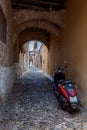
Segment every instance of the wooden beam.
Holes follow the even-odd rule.
[[[45,9],[48,10],[51,8],[52,9],[58,10],[59,9],[64,8],[64,4],[59,3],[61,2],[54,1],[56,2],[50,1],[52,2],[40,0],[25,0],[27,1],[23,0],[12,0],[12,7],[15,8],[27,8],[28,9],[29,8],[30,9],[43,10]],[[65,0],[63,0],[63,1],[64,1]]]
[[[12,6],[13,8],[20,9],[29,9],[33,10],[31,9],[38,10],[42,10],[43,12],[44,8],[37,6],[32,5],[32,6],[27,4],[23,4],[19,3],[21,4],[14,3]]]
[[[43,4],[43,5],[54,5],[54,6],[63,6],[64,5],[64,2],[63,3],[61,2],[62,0],[61,1],[49,1],[49,0],[43,1],[43,0],[26,0],[26,1],[25,0],[12,0],[13,3],[26,3],[26,4],[31,4],[32,3],[32,4],[35,4],[38,5],[38,4]],[[63,0],[64,1],[64,0]]]

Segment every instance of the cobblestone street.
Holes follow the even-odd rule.
[[[58,104],[58,102],[54,94],[53,95],[52,86],[54,85],[52,81],[43,73],[37,70],[37,68],[34,72],[31,68],[31,70],[25,74],[19,79],[18,79],[14,85],[12,99],[11,97],[8,105],[3,112],[0,118],[0,130],[87,130],[87,113],[85,109],[80,108],[80,112],[74,115],[69,114],[67,111],[63,111]]]

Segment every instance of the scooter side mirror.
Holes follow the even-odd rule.
[[[64,61],[64,68],[67,68],[67,61]]]

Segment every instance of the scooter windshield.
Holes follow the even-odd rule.
[[[67,80],[63,82],[62,83],[68,91],[70,91],[74,89],[75,87],[75,83],[73,81]]]
[[[68,82],[68,84],[67,82],[65,86],[67,90],[70,94],[70,91],[73,91],[75,88],[75,83],[73,82]]]

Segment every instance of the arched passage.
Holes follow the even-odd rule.
[[[27,41],[36,40],[43,42],[45,46],[43,47],[44,49],[43,53],[45,53],[45,54],[46,59],[44,59],[45,63],[44,61],[45,66],[44,64],[45,67],[42,67],[46,73],[53,75],[55,70],[56,70],[58,62],[60,62],[59,59],[60,58],[55,59],[53,58],[55,54],[56,57],[56,53],[53,52],[56,51],[58,52],[58,58],[59,56],[59,47],[57,41],[58,43],[58,37],[54,35],[53,35],[49,32],[46,30],[42,28],[36,27],[31,27],[29,28],[24,29],[26,30],[22,30],[17,39],[14,45],[16,47],[15,50],[16,48],[15,53],[15,57],[14,59],[17,64],[19,61],[19,54],[21,49],[22,51],[20,52],[24,53],[23,50],[24,52],[23,47],[24,45]],[[57,33],[59,31],[58,29]],[[55,47],[56,44],[56,49]]]
[[[21,50],[24,43],[25,44],[27,41],[36,40],[42,41],[49,49],[50,39],[50,33],[45,30],[44,30],[40,28],[36,28],[32,27],[34,28],[27,28],[20,33],[16,41],[14,46],[17,48],[15,48],[17,52]],[[18,57],[15,57],[15,62],[19,61],[18,60]],[[15,54],[17,54],[16,52]]]
[[[30,40],[37,40],[41,41],[45,44],[48,49],[48,65],[48,69],[44,69],[48,71],[45,72],[49,74],[52,76],[54,75],[54,72],[60,63],[60,46],[59,37],[59,33],[64,24],[63,23],[63,17],[64,11],[57,11],[55,16],[55,11],[45,12],[47,11],[39,11],[36,13],[37,12],[30,10],[32,11],[21,10],[18,12],[14,11],[14,19],[13,17],[14,23],[14,32],[15,30],[14,37],[14,47],[16,50],[14,61],[17,63],[19,61],[18,56],[19,58],[19,51],[22,47],[24,43]],[[57,55],[57,60],[56,58]],[[27,17],[28,16],[30,17]],[[21,20],[18,20],[19,19]]]
[[[23,61],[25,60],[23,59],[25,54],[25,47],[24,47],[26,42],[29,41],[33,40],[37,40],[41,41],[45,44],[47,48],[49,48],[50,40],[50,33],[45,30],[44,30],[40,28],[28,28],[24,30],[20,33],[20,34],[18,38],[16,43],[15,44],[16,47],[15,50],[16,48],[15,53],[15,61],[17,64],[20,60],[19,59],[21,56],[22,60]],[[23,69],[23,65],[21,65],[22,67]],[[47,53],[46,55],[48,55]],[[22,71],[23,73],[23,70]]]

